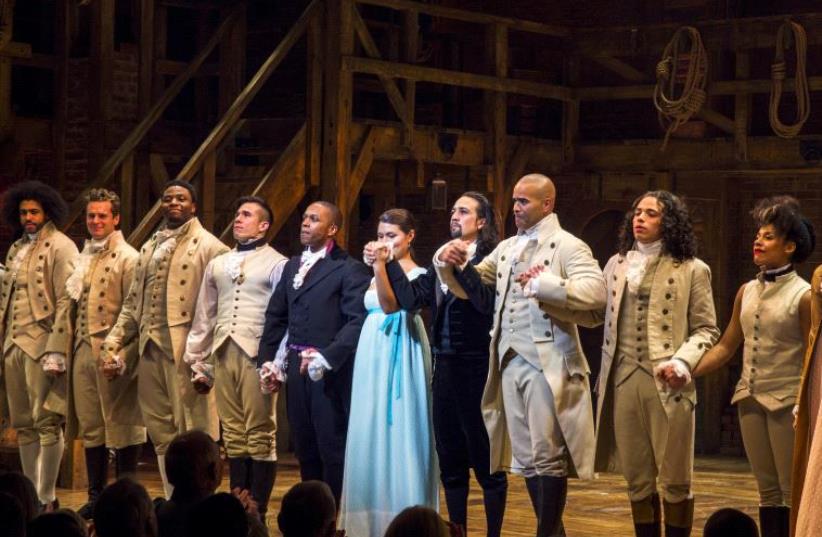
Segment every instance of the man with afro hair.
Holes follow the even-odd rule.
[[[71,303],[64,284],[74,268],[78,253],[75,243],[58,230],[67,215],[66,204],[54,189],[38,181],[21,182],[8,190],[4,197],[3,216],[17,238],[9,250],[0,288],[0,318],[3,323],[3,381],[5,388],[11,427],[16,429],[23,472],[36,486],[40,501],[48,510],[56,507],[55,487],[64,447],[61,425],[64,411],[65,377],[57,375],[65,370],[65,358],[69,345],[69,335],[66,330],[54,329],[56,320],[66,315]]]

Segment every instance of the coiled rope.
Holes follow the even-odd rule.
[[[706,99],[705,85],[708,66],[708,58],[699,32],[695,27],[685,26],[678,29],[663,51],[662,60],[657,64],[656,73],[657,82],[654,91],[654,105],[658,112],[660,124],[666,131],[661,150],[666,148],[671,134],[700,110]],[[687,67],[679,97],[675,97],[675,91],[681,67]],[[690,43],[690,52],[686,54],[678,54],[679,43],[686,35]]]
[[[771,66],[771,88],[769,108],[769,119],[773,130],[779,137],[790,138],[797,136],[810,114],[810,100],[806,68],[807,39],[805,29],[799,24],[792,21],[786,21],[780,27],[776,35],[775,56],[774,62]],[[788,32],[792,32],[796,58],[795,79],[795,94],[797,103],[796,120],[793,124],[789,125],[782,123],[779,117],[779,109],[787,68],[785,60],[785,42],[789,36]]]

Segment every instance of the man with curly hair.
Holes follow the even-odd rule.
[[[101,353],[104,373],[109,379],[125,374],[129,369],[122,350],[132,339],[137,341],[139,356],[137,369],[138,381],[138,399],[147,431],[154,445],[166,497],[171,497],[171,490],[165,471],[165,453],[171,441],[180,433],[193,429],[204,430],[216,439],[219,433],[214,395],[199,396],[190,382],[191,370],[182,358],[197,304],[198,290],[207,264],[216,256],[228,251],[227,247],[204,228],[196,216],[197,200],[195,188],[187,181],[173,180],[166,183],[161,199],[164,221],[160,228],[140,249],[132,285],[114,326],[105,339]]]
[[[66,436],[81,438],[84,444],[88,485],[88,501],[78,512],[85,520],[92,517],[95,502],[106,485],[109,448],[116,450],[116,477],[135,476],[140,448],[147,439],[137,399],[136,344],[132,342],[123,352],[128,368],[126,375],[109,381],[104,378],[99,367],[100,350],[103,340],[115,322],[131,285],[138,255],[137,251],[127,243],[121,231],[117,230],[120,218],[120,197],[107,189],[91,189],[86,196],[86,226],[89,234],[74,270],[66,283],[66,289],[74,304],[70,316],[58,320],[57,328],[73,334],[72,354],[67,366],[69,382]]]
[[[608,288],[601,370],[598,382],[596,471],[621,471],[627,482],[636,537],[660,536],[663,514],[666,537],[687,537],[691,531],[694,504],[691,486],[693,468],[696,390],[690,374],[718,337],[709,266],[696,257],[696,243],[686,206],[678,197],[666,191],[650,191],[637,198],[626,216],[621,230],[619,250],[607,263],[604,272]],[[680,380],[679,389],[671,389],[663,379]],[[660,380],[655,382],[655,371],[660,373]]]
[[[13,186],[5,195],[3,212],[6,222],[18,237],[9,250],[0,288],[0,318],[4,324],[3,355],[3,375],[11,426],[16,429],[23,472],[36,485],[40,501],[50,510],[57,506],[55,487],[64,447],[64,442],[61,425],[65,411],[65,379],[52,377],[45,371],[65,370],[65,357],[69,350],[70,334],[54,322],[67,315],[71,303],[64,284],[74,269],[78,253],[75,244],[58,229],[67,215],[66,204],[54,189],[38,181],[29,181]]]

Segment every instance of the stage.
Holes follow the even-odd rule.
[[[576,480],[570,481],[568,501],[564,519],[567,534],[571,537],[633,536],[633,530],[629,507],[622,477],[615,475],[601,475],[597,480],[584,482]],[[724,507],[736,507],[757,518],[757,498],[756,485],[746,459],[723,457],[697,457],[694,490],[696,501],[693,537],[700,537],[705,520],[713,511]],[[509,482],[509,491],[503,536],[534,536],[535,520],[522,478],[512,476]],[[299,478],[297,463],[291,454],[280,459],[277,478],[269,509],[269,524],[272,536],[280,535],[276,528],[276,516],[282,496]],[[469,502],[469,535],[484,535],[485,525],[480,488],[473,481]],[[161,484],[156,468],[148,464],[140,464],[139,478],[153,497],[161,495]],[[58,489],[58,496],[62,506],[76,509],[85,502],[86,492]],[[441,493],[442,514],[447,517]],[[227,487],[227,477],[221,490]]]

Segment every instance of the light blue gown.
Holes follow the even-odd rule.
[[[438,468],[432,426],[431,403],[431,354],[423,322],[418,314],[401,311],[387,315],[381,310],[375,289],[366,291],[364,301],[368,314],[364,322],[355,358],[339,526],[345,529],[348,537],[382,537],[387,527],[396,515],[406,507],[421,505],[438,510]],[[425,273],[425,269],[417,267],[407,274],[410,280]]]

